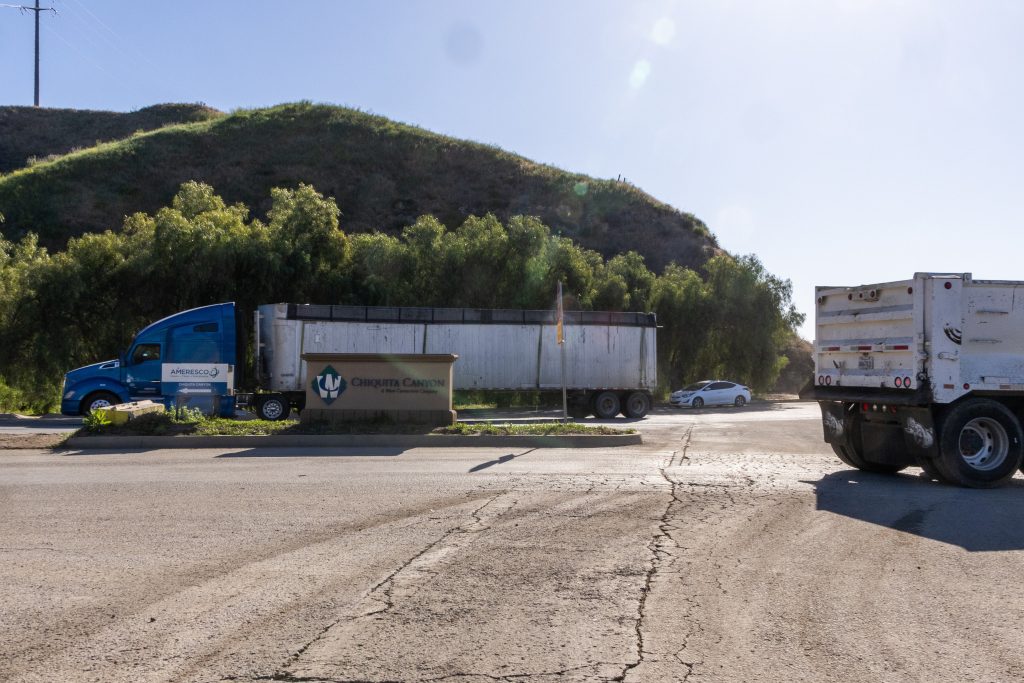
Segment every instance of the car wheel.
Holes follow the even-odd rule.
[[[624,413],[626,417],[633,418],[642,418],[648,413],[650,406],[650,399],[644,392],[633,392],[627,396],[624,408]]]
[[[104,391],[100,391],[90,395],[81,403],[81,415],[86,416],[91,415],[94,410],[120,404],[120,399],[112,393]]]
[[[257,414],[262,419],[272,421],[278,421],[286,419],[290,412],[290,404],[281,396],[268,396],[260,402],[257,407]]]
[[[697,408],[698,409],[703,407],[704,403],[703,399],[699,397],[693,399],[691,404],[693,408]]]
[[[939,457],[933,461],[940,475],[950,482],[957,485],[975,488],[988,488],[1002,485],[1012,477],[1021,465],[1024,454],[1022,443],[1022,428],[1016,417],[1000,403],[987,399],[971,399],[954,407],[943,421],[940,432]]]
[[[744,396],[740,395],[735,398],[734,405],[737,407],[744,407],[747,401]]]
[[[620,401],[618,395],[612,392],[606,391],[599,394],[595,397],[594,404],[594,412],[597,417],[603,419],[610,419],[615,417],[620,411]]]

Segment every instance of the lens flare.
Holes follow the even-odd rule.
[[[676,29],[675,23],[670,17],[662,17],[655,22],[651,34],[651,40],[658,45],[668,45],[674,40]]]
[[[651,65],[649,61],[645,59],[641,59],[635,63],[629,78],[630,86],[635,89],[639,89],[643,87],[649,77],[651,70]]]

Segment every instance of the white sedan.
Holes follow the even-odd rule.
[[[688,386],[670,394],[670,405],[677,407],[688,406],[695,408],[700,408],[706,405],[734,405],[740,408],[750,401],[751,395],[748,387],[733,382],[716,380],[705,380]]]

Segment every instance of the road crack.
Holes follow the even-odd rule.
[[[644,638],[647,603],[655,578],[662,569],[662,565],[671,555],[671,548],[679,549],[679,545],[672,536],[672,531],[676,528],[672,520],[676,506],[683,503],[679,495],[681,483],[670,476],[669,469],[688,460],[688,451],[694,426],[690,426],[683,438],[682,449],[673,452],[664,466],[659,467],[659,475],[670,485],[670,498],[659,520],[658,530],[647,546],[651,557],[639,598],[634,625],[636,641],[636,661],[626,664],[621,674],[611,679],[613,681],[624,681],[631,671],[642,665],[650,653],[645,649]],[[691,665],[686,676],[693,672]]]
[[[502,492],[489,498],[469,513],[470,520],[450,528],[433,541],[407,559],[399,566],[373,586],[364,596],[363,601],[378,605],[353,616],[345,616],[331,622],[324,627],[308,642],[291,655],[287,661],[271,676],[256,680],[285,681],[321,681],[334,683],[334,679],[324,678],[306,678],[293,676],[288,670],[312,647],[322,640],[335,628],[345,622],[352,622],[386,613],[394,608],[395,604],[394,592],[397,579],[431,554],[459,536],[477,534],[490,529],[489,520],[501,515],[516,506],[519,500],[513,498],[508,504],[500,508],[494,515],[484,515],[485,511],[511,492]],[[360,683],[346,680],[342,683]],[[389,683],[386,681],[377,681],[373,683]],[[421,566],[418,571],[425,571]]]

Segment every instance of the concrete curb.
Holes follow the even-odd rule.
[[[574,435],[570,436],[514,435],[503,436],[493,435],[464,436],[460,435],[327,435],[251,436],[116,436],[72,437],[64,444],[67,448],[79,450],[144,449],[256,448],[286,448],[303,447],[314,448],[369,447],[413,448],[432,447],[510,447],[569,448],[612,447],[642,444],[641,434],[616,435]]]

